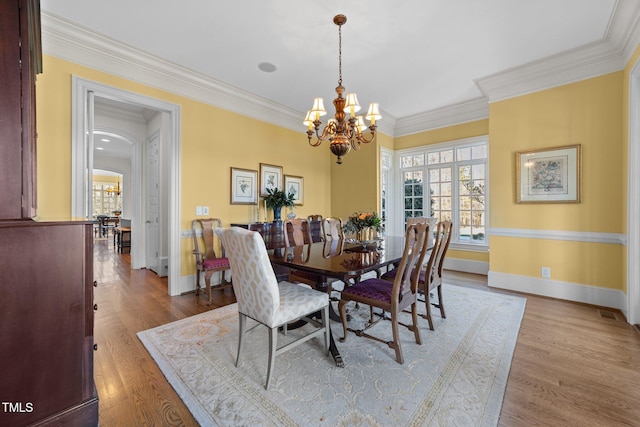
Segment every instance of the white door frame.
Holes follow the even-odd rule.
[[[628,153],[628,198],[627,221],[627,321],[632,324],[640,324],[640,63],[636,62],[630,74],[629,105],[629,130]]]
[[[72,196],[71,204],[72,216],[78,218],[86,218],[86,200],[90,190],[87,184],[90,180],[89,173],[88,147],[85,136],[89,114],[86,110],[87,100],[91,93],[100,97],[169,113],[169,134],[164,142],[168,144],[168,161],[169,175],[167,192],[168,200],[168,267],[168,293],[172,296],[180,294],[180,281],[181,277],[180,254],[180,184],[181,145],[180,134],[181,111],[179,105],[170,103],[74,76],[72,80]],[[141,185],[132,185],[132,239],[144,243],[144,228],[142,224]],[[135,249],[132,253],[132,268],[140,265],[140,256],[145,252]],[[141,168],[136,166],[132,182],[141,182]]]

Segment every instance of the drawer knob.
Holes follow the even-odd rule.
[[[94,287],[97,287],[98,286],[97,281],[94,281],[93,284]]]
[[[95,351],[99,350],[98,349],[98,345],[97,343],[93,345],[94,352]]]
[[[98,309],[97,303],[96,305],[95,303],[93,307],[94,311],[97,311]]]

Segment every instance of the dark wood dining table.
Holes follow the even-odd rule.
[[[294,247],[272,249],[268,251],[270,259],[272,264],[310,273],[317,278],[316,289],[320,291],[331,292],[331,287],[327,278],[333,278],[341,280],[348,286],[350,280],[358,281],[360,276],[372,271],[378,271],[398,262],[402,259],[404,247],[404,237],[390,236],[374,244],[366,245],[351,243],[347,240],[339,241],[326,241]],[[331,334],[330,351],[337,366],[343,367],[344,363]],[[335,320],[340,320],[338,316],[330,305],[331,318]]]

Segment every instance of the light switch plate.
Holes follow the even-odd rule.
[[[202,206],[197,206],[196,209],[196,215],[203,215],[203,210]]]

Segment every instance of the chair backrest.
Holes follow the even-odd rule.
[[[194,247],[194,254],[202,258],[196,261],[201,262],[205,260],[218,258],[216,251],[218,245],[213,230],[222,226],[221,220],[217,218],[208,218],[206,219],[197,219],[192,221],[192,227]],[[224,249],[224,245],[220,245],[220,253],[221,257],[225,257]],[[201,238],[205,242],[201,252],[199,242]],[[201,236],[198,234],[201,229]]]
[[[305,219],[297,218],[289,219],[284,221],[283,225],[285,245],[286,247],[303,245],[308,243],[312,243],[312,237],[311,237],[309,221]],[[289,239],[289,234],[291,231],[292,240]]]
[[[415,294],[417,290],[420,269],[414,268],[418,265],[421,265],[427,252],[429,227],[428,223],[416,223],[408,226],[405,233],[405,244],[402,258],[398,266],[398,270],[395,276],[393,288],[393,294],[399,296],[400,302],[404,295],[411,293]]]
[[[442,273],[444,260],[451,240],[452,228],[452,222],[448,220],[437,223],[435,237],[435,242],[426,268],[425,281],[428,285],[427,289],[431,289],[431,286],[436,286],[442,282]]]
[[[238,306],[238,311],[262,323],[272,324],[279,308],[280,298],[277,280],[261,235],[257,232],[251,231],[238,227],[233,227],[222,229],[216,229],[216,233],[221,239],[226,249],[227,256],[230,263],[233,280],[233,287]]]
[[[337,217],[329,217],[323,219],[321,223],[322,225],[322,231],[324,240],[326,241],[330,239],[336,240],[337,239],[344,239],[343,223],[341,218]]]
[[[310,221],[322,221],[323,217],[324,216],[317,214],[313,214],[315,215],[308,215],[307,219]]]
[[[342,254],[344,243],[344,239],[331,239],[327,240],[325,239],[323,246],[323,257],[328,258]]]

